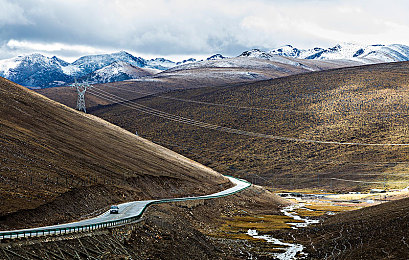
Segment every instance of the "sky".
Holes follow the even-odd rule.
[[[290,44],[297,48],[330,47],[338,43],[381,44],[389,44],[396,43],[409,45],[409,1],[405,0],[234,0],[0,0],[0,59],[8,58],[37,52],[49,56],[55,55],[71,62],[83,55],[117,52],[123,50],[144,58],[165,57],[176,61],[191,57],[202,58],[218,53],[228,56],[236,56],[246,50],[257,48],[267,50]]]

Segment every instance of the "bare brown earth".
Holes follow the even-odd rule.
[[[173,197],[213,193],[231,186],[230,182],[220,174],[202,165],[93,116],[84,114],[48,99],[23,87],[1,78],[0,83],[0,223],[1,229],[14,228],[59,223],[88,216],[98,210],[114,203],[139,199]]]
[[[171,92],[166,94],[167,98],[153,96],[134,100],[137,103],[172,114],[204,122],[254,132],[289,137],[328,141],[371,143],[409,143],[408,126],[408,96],[409,62],[401,62],[340,69],[303,74],[242,85],[204,88]],[[137,132],[148,139],[161,144],[219,171],[246,178],[259,184],[288,189],[307,188],[334,190],[348,189],[365,190],[374,187],[400,188],[408,186],[408,146],[378,146],[336,145],[274,140],[233,134],[200,128],[147,114],[122,105],[111,105],[94,109],[92,113],[133,132]],[[183,101],[183,99],[222,105]],[[119,96],[124,98],[128,97],[124,90]],[[248,109],[254,107],[259,109]]]

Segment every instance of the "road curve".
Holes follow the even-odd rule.
[[[120,222],[123,220],[134,219],[140,217],[148,206],[154,204],[174,202],[181,201],[194,200],[209,199],[227,196],[241,191],[251,186],[251,183],[243,180],[228,176],[225,176],[235,185],[228,189],[213,194],[200,196],[179,198],[175,198],[154,200],[136,201],[119,204],[119,214],[112,214],[108,211],[96,217],[76,222],[28,229],[24,229],[8,231],[0,231],[0,239],[33,236],[49,235],[75,232],[92,230],[95,229],[110,226],[120,225],[128,222]],[[111,223],[115,223],[115,225],[111,225]]]

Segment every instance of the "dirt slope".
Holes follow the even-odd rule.
[[[93,116],[78,112],[0,77],[0,216],[0,226],[4,228],[13,227],[13,222],[18,222],[19,227],[32,224],[32,220],[38,224],[51,224],[85,216],[102,207],[108,206],[112,203],[126,200],[159,197],[181,196],[210,193],[220,190],[230,185],[227,179],[216,172],[193,161]]]
[[[409,143],[408,100],[409,62],[399,62],[308,73],[249,84],[179,91],[166,94],[167,98],[153,96],[136,100],[137,103],[172,114],[208,123],[254,132],[287,137],[329,141],[371,143]],[[136,131],[145,137],[173,149],[217,170],[243,177],[261,184],[281,188],[300,188],[339,189],[344,188],[365,189],[383,186],[383,181],[390,185],[386,187],[407,187],[409,182],[407,177],[409,157],[407,146],[375,146],[337,145],[283,141],[239,135],[200,128],[151,115],[120,105],[114,105],[94,110],[94,114],[129,130]],[[217,106],[200,102],[205,102],[222,105]],[[193,100],[198,102],[187,102],[182,100]],[[259,109],[248,109],[254,107]]]

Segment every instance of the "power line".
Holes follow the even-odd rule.
[[[100,89],[99,90],[93,89],[91,94],[93,95],[109,101],[117,102],[121,105],[123,105],[139,111],[145,113],[173,121],[187,124],[207,129],[216,130],[222,132],[249,136],[254,137],[285,141],[307,143],[339,145],[367,146],[409,146],[409,144],[405,143],[370,143],[350,142],[328,141],[323,141],[310,139],[300,138],[286,137],[266,134],[248,131],[227,127],[207,123],[180,116],[175,115],[168,113],[142,105],[120,97]]]
[[[340,164],[359,165],[371,166],[384,167],[388,167],[389,164],[392,168],[397,165],[409,164],[409,162],[404,161],[396,162],[361,162],[341,160],[331,160],[309,159],[296,158],[286,159],[278,159],[272,156],[267,156],[259,154],[246,154],[241,157],[249,157],[257,159],[274,159],[279,163],[283,162],[312,163],[321,163],[332,164],[336,163]],[[225,152],[218,150],[206,148],[189,147],[161,140],[162,141],[153,141],[156,143],[162,145],[176,147],[186,151],[190,152],[199,156],[198,154],[191,151],[191,150],[195,150],[196,152],[200,151],[200,152],[204,151],[217,154],[224,154]],[[379,174],[358,174],[361,175],[372,175],[376,176]],[[236,157],[240,157],[241,153],[240,154]]]
[[[341,115],[339,114],[351,113],[374,114],[386,114],[386,115],[390,114],[409,115],[401,112],[395,111],[381,112],[383,111],[374,112],[376,111],[364,111],[360,110],[352,111],[345,111],[339,112],[335,111],[327,112],[323,111],[307,110],[282,109],[277,109],[265,108],[246,106],[239,106],[231,105],[216,103],[186,99],[172,97],[160,95],[158,93],[142,91],[133,90],[129,90],[124,88],[115,87],[115,86],[106,85],[106,87],[124,90],[125,91],[136,93],[148,95],[153,95],[154,97],[185,102],[206,105],[233,108],[251,110],[267,111],[280,112],[304,113],[322,114]]]

